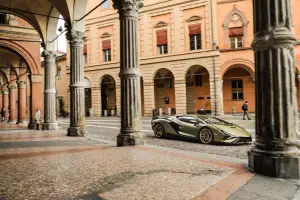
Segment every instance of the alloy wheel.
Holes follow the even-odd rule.
[[[205,128],[201,130],[200,133],[200,141],[205,144],[209,144],[213,142],[213,135],[211,131],[212,130],[210,130],[206,128]]]
[[[160,124],[156,124],[154,128],[154,135],[159,138],[162,138],[164,135],[164,129],[162,125]]]

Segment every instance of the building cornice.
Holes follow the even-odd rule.
[[[241,51],[254,50],[250,47],[245,47],[245,48],[231,49],[220,49],[220,52],[232,52]]]

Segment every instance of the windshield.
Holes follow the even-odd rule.
[[[210,124],[226,125],[227,125],[231,126],[232,124],[228,122],[222,120],[214,117],[203,116],[199,116],[197,117],[205,122],[205,123]]]

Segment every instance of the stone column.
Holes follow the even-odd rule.
[[[55,61],[57,54],[56,52],[52,51],[45,50],[42,54],[44,58],[45,67],[44,78],[44,130],[57,130],[59,129],[57,121],[56,110],[56,97],[57,93],[56,88],[56,80],[55,65]]]
[[[117,138],[117,146],[124,146],[144,144],[145,140],[145,136],[142,134],[141,117],[141,98],[140,79],[141,75],[140,71],[138,43],[138,34],[137,30],[138,16],[138,11],[143,5],[143,0],[114,0],[114,8],[118,9],[120,22],[120,34],[121,38],[120,43],[120,72],[119,76],[121,80],[121,128],[120,133]]]
[[[254,172],[278,178],[293,178],[300,179],[299,150],[299,141],[297,138],[297,123],[298,119],[295,78],[294,46],[296,42],[293,30],[293,26],[291,13],[290,0],[273,1],[265,0],[254,0],[254,22],[255,38],[252,45],[255,52],[255,62],[256,74],[255,78],[256,84],[256,140],[255,145],[249,152],[249,166]]]
[[[9,96],[8,88],[4,88],[6,89],[3,89],[3,108],[5,108],[4,120],[7,122],[8,120],[8,116],[9,102],[9,98],[8,94]]]
[[[29,75],[30,85],[30,121],[28,125],[28,128],[33,130],[36,129],[35,112],[39,109],[43,114],[43,89],[43,78],[41,74],[31,74]]]
[[[68,130],[68,136],[82,136],[86,133],[85,120],[85,107],[84,74],[83,51],[83,45],[86,39],[85,34],[81,32],[73,30],[69,30],[67,34],[67,38],[70,44],[70,56],[71,54],[70,63],[71,67],[70,92],[70,126]]]
[[[16,123],[16,93],[15,89],[16,91],[16,86],[14,85],[10,85],[9,88],[9,123]]]
[[[176,114],[186,114],[187,112],[187,102],[186,89],[186,85],[185,80],[176,80],[174,85],[175,89],[175,102]]]
[[[18,120],[17,124],[25,124],[26,122],[26,82],[24,81],[19,81],[18,88],[18,97],[19,101],[18,108]]]

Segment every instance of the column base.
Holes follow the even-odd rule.
[[[10,124],[16,124],[17,121],[15,120],[11,120],[7,122]]]
[[[248,153],[248,162],[250,170],[256,173],[276,178],[291,179],[300,179],[300,163],[299,150],[296,146],[287,151],[267,151],[258,149],[254,146]]]
[[[59,126],[57,122],[55,123],[44,123],[43,128],[43,130],[59,130]]]
[[[17,121],[16,125],[17,124],[25,125],[29,122],[25,121]]]
[[[29,123],[28,125],[28,129],[33,130],[37,129],[36,128],[36,124],[34,123]]]
[[[68,136],[73,136],[82,137],[86,135],[87,133],[86,129],[82,127],[69,127],[68,130]]]
[[[145,135],[141,133],[134,133],[127,135],[123,134],[119,134],[117,137],[117,145],[118,147],[125,146],[143,145],[145,144]]]

